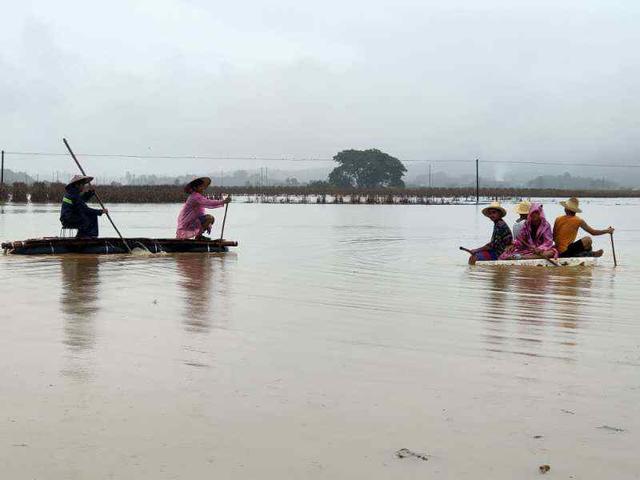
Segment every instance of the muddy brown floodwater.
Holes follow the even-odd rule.
[[[0,470],[4,479],[141,479],[258,478],[395,479],[399,478],[512,479],[539,478],[539,466],[550,465],[549,478],[638,478],[640,431],[640,235],[637,199],[584,201],[585,218],[596,227],[617,226],[616,247],[621,266],[613,269],[607,237],[598,237],[595,244],[608,250],[597,268],[469,268],[458,246],[478,247],[488,239],[492,227],[474,206],[348,206],[231,204],[224,236],[241,242],[232,254],[220,255],[0,257]],[[179,205],[116,205],[110,210],[120,229],[128,236],[172,236]],[[0,239],[7,240],[58,234],[57,206],[0,206]],[[561,211],[551,200],[545,200],[550,218]],[[103,236],[112,234],[102,220]]]

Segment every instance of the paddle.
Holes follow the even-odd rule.
[[[613,233],[610,233],[610,237],[612,249],[613,256],[614,262],[614,267],[617,267],[617,261],[614,242],[613,235]]]
[[[131,249],[123,237],[113,221],[109,213],[106,211],[106,215],[114,229],[122,241],[129,253],[133,253]],[[65,138],[62,139],[69,152],[83,175],[87,176],[83,168],[76,157],[69,144]],[[96,193],[94,189],[94,194],[97,201],[103,210],[107,210],[100,199],[97,192]]]
[[[529,245],[525,243],[526,246],[531,250],[532,250],[534,255],[541,259],[544,259],[556,267],[560,267],[561,265],[554,260],[552,260],[548,257],[544,256],[544,255],[537,252]]]
[[[533,253],[539,257],[539,258],[547,260],[550,264],[556,267],[561,267],[561,265],[557,262],[554,260],[539,253],[535,252]]]

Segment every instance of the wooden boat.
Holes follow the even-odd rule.
[[[38,239],[29,239],[21,241],[3,242],[1,246],[5,254],[26,255],[90,254],[116,254],[129,253],[121,238],[74,238],[46,237]],[[127,243],[131,249],[139,249],[153,253],[180,253],[185,252],[206,253],[227,252],[229,248],[237,246],[237,242],[233,241],[215,239],[209,240],[181,239],[125,238]]]
[[[555,266],[545,259],[526,259],[522,260],[506,260],[484,261],[479,261],[474,265],[479,266],[538,266],[553,267]],[[594,257],[569,257],[565,258],[560,258],[553,260],[561,266],[566,267],[589,266],[595,266],[598,262],[598,258]]]

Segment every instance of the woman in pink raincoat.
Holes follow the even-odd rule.
[[[202,194],[210,184],[212,180],[208,177],[201,177],[193,180],[185,186],[185,192],[190,193],[179,214],[177,224],[176,238],[181,239],[188,239],[192,238],[209,240],[203,236],[204,231],[211,233],[211,228],[215,220],[213,216],[205,213],[206,208],[212,209],[221,207],[231,201],[231,197],[227,196],[224,200],[217,200],[208,198]]]
[[[517,259],[534,259],[542,256],[548,258],[557,257],[558,253],[554,246],[553,235],[551,226],[545,217],[542,205],[538,203],[532,203],[526,220],[512,246],[507,249],[499,258],[502,260]]]

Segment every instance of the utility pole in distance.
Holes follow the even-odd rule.
[[[480,159],[476,158],[476,205],[480,204],[479,203],[479,160]]]

